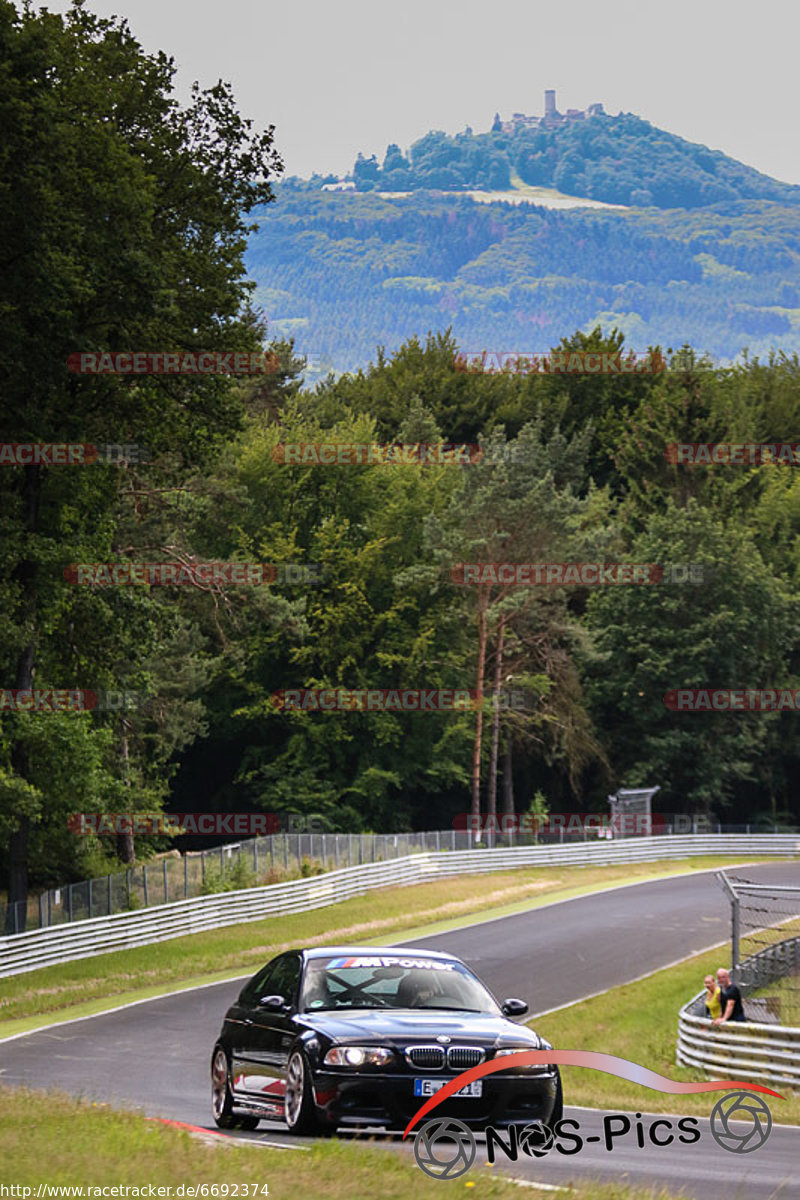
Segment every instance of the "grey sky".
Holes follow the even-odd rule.
[[[288,173],[348,172],[358,151],[382,157],[389,141],[405,147],[431,128],[454,133],[469,125],[477,132],[488,129],[495,111],[542,113],[544,87],[555,87],[560,110],[600,101],[609,113],[634,112],[666,130],[724,152],[780,179],[800,185],[800,155],[798,151],[800,5],[794,0],[671,0],[670,4],[641,0],[409,0],[390,4],[383,0],[214,0],[88,0],[88,7],[103,14],[123,13],[146,50],[163,48],[177,59],[180,97],[195,77],[206,87],[220,77],[232,81],[241,112],[260,125],[273,124]],[[50,0],[49,9],[62,12],[68,5]]]

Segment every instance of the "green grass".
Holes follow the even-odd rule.
[[[755,990],[750,994],[751,998],[766,998],[775,1000],[777,1004],[777,1014],[781,1024],[796,1027],[800,1024],[800,972],[795,972],[790,975]]]
[[[531,1024],[557,1048],[600,1051],[633,1061],[676,1081],[704,1081],[712,1077],[697,1070],[681,1067],[676,1064],[677,1021],[679,1009],[702,989],[703,976],[728,963],[727,946],[691,957],[679,965],[657,972],[640,981],[615,988],[589,1000],[535,1019]],[[669,1095],[587,1068],[563,1067],[565,1104],[612,1110],[639,1110],[707,1116],[719,1096],[712,1092],[697,1096]],[[800,1093],[775,1087],[786,1099],[766,1098],[776,1123],[800,1124]]]
[[[39,1184],[98,1187],[120,1185],[172,1187],[205,1184],[210,1185],[239,1185],[239,1197],[244,1195],[243,1185],[258,1188],[256,1200],[262,1200],[262,1187],[267,1184],[270,1200],[294,1200],[299,1196],[319,1200],[408,1200],[408,1196],[443,1200],[443,1182],[428,1178],[407,1155],[340,1140],[316,1144],[306,1150],[280,1150],[219,1140],[199,1140],[188,1133],[133,1114],[55,1094],[0,1088],[0,1183],[36,1189]],[[496,1168],[475,1167],[464,1177],[447,1185],[447,1196],[467,1194],[493,1200],[519,1200],[524,1193]],[[578,1183],[569,1192],[574,1200],[667,1200],[670,1192]]]
[[[60,1019],[91,1015],[108,1007],[178,989],[246,975],[280,951],[293,946],[342,942],[375,943],[437,932],[463,924],[474,914],[486,919],[631,882],[726,866],[738,860],[704,857],[690,859],[610,866],[524,868],[514,871],[457,877],[411,887],[384,889],[314,911],[274,917],[45,968],[3,980],[0,1007],[0,1039]]]

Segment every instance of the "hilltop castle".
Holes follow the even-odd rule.
[[[564,115],[556,109],[556,93],[554,89],[546,89],[544,93],[545,109],[543,116],[527,116],[521,113],[513,113],[510,121],[501,122],[497,113],[492,126],[492,132],[501,131],[507,133],[515,133],[519,128],[542,129],[553,129],[571,121],[582,120],[595,115],[604,114],[603,103],[593,103],[583,110],[569,108]]]

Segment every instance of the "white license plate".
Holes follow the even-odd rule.
[[[418,1078],[414,1080],[414,1095],[420,1097],[432,1096],[449,1081],[445,1079]],[[459,1097],[478,1098],[482,1097],[482,1081],[477,1079],[453,1094]]]

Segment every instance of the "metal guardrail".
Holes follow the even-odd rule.
[[[296,876],[308,877],[324,871],[406,856],[416,851],[472,850],[480,840],[466,828],[443,830],[389,833],[281,832],[185,853],[175,850],[122,871],[54,887],[8,906],[0,897],[0,931],[11,934],[140,909],[211,893],[284,882]],[[577,845],[599,838],[599,831],[593,835],[579,827],[546,831],[484,831],[483,842],[491,848],[562,844]],[[653,831],[655,836],[723,833],[752,834],[750,825],[719,825],[714,829],[696,815],[662,814],[663,826]],[[799,832],[790,828],[754,831],[759,835]]]
[[[14,934],[61,924],[141,909],[231,888],[207,886],[215,880],[240,871],[251,878],[238,878],[239,888],[284,881],[294,873],[308,877],[322,871],[382,860],[403,857],[417,851],[471,849],[473,844],[470,833],[453,829],[446,831],[404,832],[389,834],[288,832],[267,835],[182,854],[176,851],[119,872],[56,887],[9,906],[0,899],[0,930]]]
[[[450,876],[530,867],[627,863],[672,859],[701,854],[740,854],[748,858],[773,855],[786,857],[800,854],[800,838],[796,835],[703,834],[631,838],[573,845],[539,846],[417,853],[407,857],[346,868],[315,877],[170,903],[160,906],[0,937],[0,977],[118,950],[159,942],[193,933],[292,912],[309,911],[384,887],[412,885]]]
[[[694,1014],[691,1010],[703,1004],[703,992],[679,1010],[677,1060],[680,1065],[691,1067],[723,1077],[748,1079],[778,1085],[800,1088],[800,1028],[754,1022],[728,1022],[714,1029],[709,1020]]]
[[[742,988],[744,995],[767,985],[792,973],[800,971],[800,935],[771,944],[743,961],[737,971],[737,981]]]

